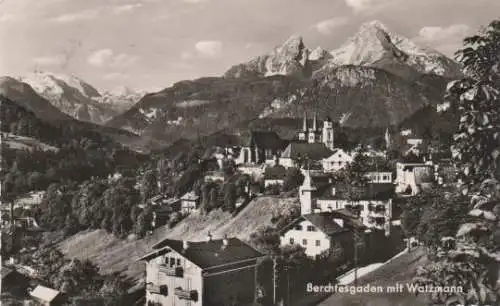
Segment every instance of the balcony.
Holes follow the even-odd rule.
[[[165,265],[160,265],[159,267],[159,271],[169,276],[179,277],[183,277],[183,268],[178,266],[174,267],[172,267]]]
[[[150,283],[148,283],[146,287],[147,291],[152,294],[158,294],[166,296],[168,295],[168,287],[165,285],[157,285]]]
[[[175,287],[174,293],[178,298],[182,300],[186,300],[197,301],[198,297],[198,294],[196,290],[187,290],[180,288],[182,287],[177,287],[176,289]]]

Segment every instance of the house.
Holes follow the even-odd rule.
[[[352,163],[354,158],[353,156],[342,149],[334,149],[329,157],[326,158],[321,161],[323,168],[325,172],[332,173],[340,170],[345,168],[348,164]]]
[[[347,220],[346,216],[332,211],[326,212],[314,213],[302,215],[280,230],[280,245],[282,246],[298,244],[305,249],[305,254],[310,257],[314,258],[326,252],[331,256],[338,258],[341,257],[343,262],[352,257],[353,241],[353,237],[352,228],[348,226],[349,221]],[[354,221],[355,227],[364,228],[360,222]]]
[[[187,214],[198,208],[199,202],[200,197],[197,195],[192,191],[183,195],[180,200],[181,200],[181,212]]]
[[[249,137],[247,144],[241,148],[239,157],[234,161],[238,164],[259,164],[268,163],[273,164],[275,156],[280,156],[287,144],[285,140],[281,139],[277,133],[270,131],[251,131]]]
[[[257,261],[265,256],[237,238],[228,238],[212,240],[210,236],[207,241],[193,242],[166,239],[153,246],[154,251],[138,259],[146,262],[146,295],[147,305],[240,305],[251,304],[255,299],[256,285]]]
[[[264,172],[264,186],[267,187],[270,185],[283,185],[285,179],[287,175],[287,169],[283,166],[282,166],[278,164],[275,165],[266,167],[265,171]]]
[[[332,151],[326,147],[323,143],[292,142],[291,142],[286,148],[281,155],[279,161],[280,164],[287,168],[294,167],[300,168],[304,162],[312,163],[319,162],[324,159],[332,155]]]
[[[20,273],[13,267],[2,266],[0,271],[1,273],[1,292],[9,292],[14,295],[21,296],[25,295],[29,284],[30,278]]]
[[[37,302],[42,305],[47,306],[62,305],[63,303],[63,297],[62,293],[56,290],[46,287],[39,285],[36,288],[29,292],[30,296]]]
[[[393,182],[392,175],[392,171],[386,171],[382,170],[380,171],[371,171],[367,173],[366,174],[366,178],[367,177],[370,183],[385,184],[390,184]]]
[[[347,209],[356,213],[362,223],[369,229],[377,229],[389,231],[392,217],[392,198],[394,191],[394,184],[367,183],[366,186],[358,187],[337,183],[329,181],[328,183],[323,182],[318,184],[306,170],[303,184],[299,188],[299,198],[301,205],[301,214],[308,214],[312,213],[343,209]]]
[[[399,193],[404,193],[412,195],[418,194],[422,188],[425,188],[430,186],[434,180],[434,167],[432,162],[422,163],[408,163],[398,162],[396,165],[396,180],[395,178],[396,192]]]

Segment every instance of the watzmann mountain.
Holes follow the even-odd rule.
[[[270,52],[243,63],[232,66],[222,76],[179,82],[157,93],[146,95],[140,102],[123,114],[107,122],[111,126],[125,129],[144,135],[153,135],[172,142],[179,137],[193,137],[200,134],[207,134],[223,129],[230,130],[242,122],[259,118],[302,117],[305,112],[317,111],[320,116],[329,116],[347,127],[378,127],[396,125],[424,106],[441,103],[442,94],[448,81],[460,76],[459,65],[439,52],[419,46],[410,40],[393,33],[384,25],[376,20],[362,25],[357,33],[338,49],[330,51],[318,47],[309,49],[300,36],[293,36]]]

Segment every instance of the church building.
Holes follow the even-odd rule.
[[[323,126],[321,127],[319,126],[316,114],[314,114],[312,125],[312,127],[308,127],[307,114],[303,120],[303,127],[301,132],[300,130],[298,137],[300,141],[306,141],[309,143],[322,143],[330,150],[334,150],[334,137],[333,122],[331,118],[327,117],[323,122]]]

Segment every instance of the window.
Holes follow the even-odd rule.
[[[317,230],[316,229],[314,226],[307,226],[307,231],[313,232]]]
[[[173,267],[175,264],[175,258],[171,257],[173,258],[170,258],[170,267]]]
[[[181,259],[177,259],[177,266],[180,266],[181,264]]]
[[[320,240],[316,240],[315,244],[316,246],[320,246],[321,243]]]
[[[307,239],[303,239],[302,241],[302,245],[305,245],[303,246],[307,245]]]
[[[296,225],[295,228],[295,230],[299,230],[298,231],[302,230],[302,225]]]
[[[290,238],[289,242],[290,244],[294,244],[294,238]]]
[[[165,264],[168,265],[169,263],[170,258],[169,257],[165,257]]]

